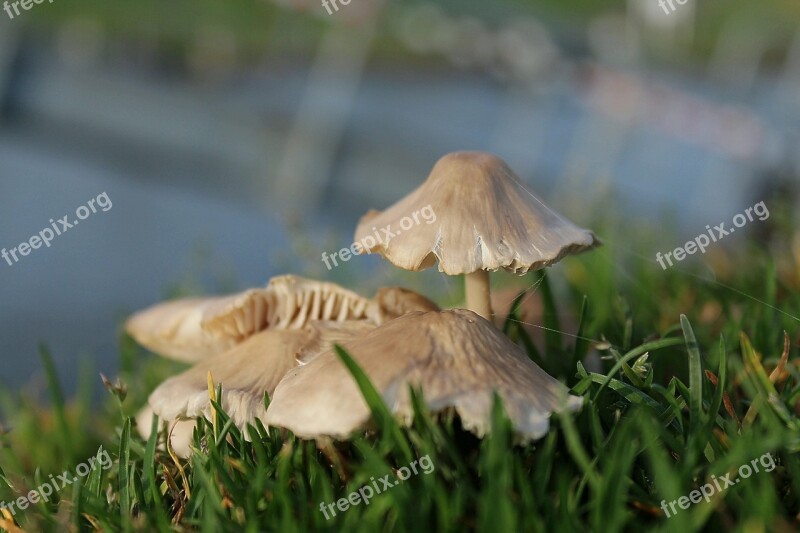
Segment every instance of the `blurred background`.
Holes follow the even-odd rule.
[[[370,208],[383,209],[421,184],[440,155],[453,150],[489,150],[503,157],[538,195],[580,225],[594,228],[606,242],[660,273],[653,253],[668,251],[762,200],[775,218],[793,216],[800,176],[800,4],[795,0],[674,0],[618,0],[586,3],[578,0],[398,2],[311,0],[297,1],[187,0],[126,2],[53,0],[13,16],[0,10],[0,247],[11,249],[105,191],[113,204],[11,266],[0,259],[0,383],[13,388],[42,382],[38,345],[50,347],[66,389],[71,390],[81,359],[110,375],[117,366],[119,323],[131,312],[173,295],[232,291],[263,284],[273,275],[290,272],[342,282],[368,296],[380,283],[402,283],[457,302],[459,282],[432,272],[413,276],[375,258],[357,258],[328,273],[319,256],[350,245],[357,219]],[[756,221],[719,246],[732,247],[746,236],[768,239],[768,225]],[[685,262],[688,268],[709,259],[696,256]]]

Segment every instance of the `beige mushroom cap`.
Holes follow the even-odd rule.
[[[438,259],[439,269],[449,275],[467,274],[482,270],[493,271],[503,269],[519,274],[549,266],[567,255],[587,250],[599,243],[594,234],[571,223],[529,192],[505,162],[492,154],[480,152],[454,152],[444,156],[435,165],[426,181],[413,192],[382,212],[371,211],[362,217],[355,234],[355,241],[363,244],[366,252],[379,252],[397,267],[415,271],[431,267]],[[400,230],[400,220],[421,211],[428,206],[435,212],[435,221],[422,220],[407,230]],[[388,226],[396,235],[387,242],[378,242],[372,247],[364,243],[376,230]]]
[[[265,317],[264,289],[251,289],[234,295],[208,298],[187,298],[158,304],[135,314],[126,322],[125,329],[137,342],[155,352],[180,361],[193,362],[228,349],[260,329]]]
[[[271,394],[284,375],[296,365],[295,354],[311,339],[305,330],[265,330],[251,337],[242,343],[223,353],[204,360],[185,372],[166,380],[150,394],[149,403],[160,417],[169,420],[202,416],[210,419],[211,413],[208,386],[208,373],[210,372],[215,383],[223,386],[222,406],[235,423],[240,426],[264,414],[263,397],[265,392]]]
[[[208,376],[210,372],[215,385],[222,384],[221,406],[239,428],[244,429],[257,418],[264,419],[266,413],[263,401],[265,392],[271,396],[280,381],[289,370],[300,364],[300,359],[307,362],[322,351],[326,350],[335,342],[342,342],[376,327],[366,321],[350,321],[341,323],[313,323],[300,330],[265,330],[253,336],[222,354],[203,360],[187,371],[164,381],[149,397],[149,404],[160,417],[167,420],[202,417],[211,419],[211,407],[208,388]]]
[[[467,429],[481,436],[489,430],[494,391],[503,399],[505,409],[521,438],[538,439],[548,431],[550,414],[563,410],[575,410],[581,406],[582,398],[569,395],[565,386],[547,374],[529,359],[522,350],[486,320],[468,310],[457,309],[440,312],[410,313],[342,344],[368,376],[392,412],[408,423],[413,415],[408,386],[421,387],[427,404],[435,412],[454,407]],[[351,375],[333,351],[328,351],[304,366],[290,371],[277,387],[266,416],[268,425],[284,427],[305,438],[328,436],[345,438],[369,421],[370,411]]]
[[[271,279],[267,287],[252,289],[229,296],[206,298],[191,298],[162,303],[135,314],[126,324],[126,329],[136,341],[154,352],[182,361],[196,362],[223,352],[264,329],[300,329],[313,321],[330,321],[371,320],[375,325],[399,315],[398,309],[428,310],[433,303],[411,291],[393,288],[379,293],[375,300],[370,300],[334,283],[311,280],[291,275],[283,275]]]

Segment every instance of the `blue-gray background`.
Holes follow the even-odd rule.
[[[51,349],[67,389],[73,388],[79,359],[90,358],[98,370],[112,375],[117,363],[118,326],[127,314],[175,293],[232,291],[265,283],[270,276],[290,271],[352,283],[368,274],[370,287],[397,275],[390,265],[361,257],[328,274],[319,260],[320,253],[349,245],[356,221],[369,208],[383,208],[420,184],[438,157],[451,150],[486,149],[503,156],[536,192],[582,226],[608,209],[632,227],[668,225],[676,240],[653,243],[653,250],[665,250],[732,216],[797,180],[800,133],[800,10],[785,3],[689,2],[674,13],[662,13],[654,0],[615,1],[589,7],[580,2],[510,2],[378,3],[357,0],[330,16],[316,2],[173,2],[114,7],[96,1],[42,4],[12,21],[0,12],[0,248],[12,248],[105,191],[114,203],[11,267],[0,260],[0,383],[14,387],[42,379],[37,347],[41,342]]]

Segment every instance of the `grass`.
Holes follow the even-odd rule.
[[[566,262],[549,276],[530,275],[530,291],[516,300],[503,331],[526,348],[533,360],[585,398],[581,413],[553,417],[551,430],[540,442],[518,445],[498,401],[494,411],[491,437],[480,439],[464,431],[452,412],[433,418],[418,393],[413,394],[416,418],[411,428],[399,427],[357,365],[343,350],[338,353],[361,387],[375,417],[370,429],[347,442],[307,442],[257,425],[250,429],[254,442],[247,442],[218,405],[215,423],[200,421],[194,437],[198,452],[189,460],[178,460],[158,445],[163,434],[142,441],[131,417],[160,379],[178,370],[174,364],[148,356],[128,339],[122,339],[121,379],[101,407],[92,406],[90,376],[74,399],[64,399],[47,350],[42,351],[51,402],[47,407],[26,394],[3,391],[0,401],[10,426],[0,438],[0,501],[11,501],[65,470],[70,472],[104,447],[115,461],[111,469],[98,469],[59,492],[54,501],[36,504],[0,525],[11,531],[101,530],[106,531],[485,531],[768,531],[797,531],[800,508],[800,372],[792,353],[798,331],[798,264],[785,247],[776,257],[739,241],[740,258],[720,249],[706,258],[727,275],[709,283],[676,268],[665,272],[614,244]],[[388,475],[395,480],[399,469],[427,456],[435,467],[430,474],[420,473],[327,521],[320,508]],[[738,468],[770,453],[775,469],[757,473],[667,518],[661,507],[725,476],[739,477]],[[517,320],[526,298],[541,299],[543,334]],[[780,248],[781,236],[771,237],[768,245]]]

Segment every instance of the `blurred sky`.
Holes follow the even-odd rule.
[[[318,260],[321,252],[349,245],[356,221],[368,208],[384,208],[420,184],[440,155],[457,149],[489,150],[506,159],[531,188],[577,223],[588,227],[609,204],[640,224],[658,226],[662,215],[677,221],[673,230],[687,240],[708,224],[729,219],[785,182],[797,183],[800,157],[800,5],[795,1],[690,0],[667,14],[656,0],[636,0],[595,3],[550,0],[538,2],[381,2],[354,0],[329,14],[320,2],[191,1],[118,3],[57,1],[40,4],[12,19],[0,11],[0,248],[13,248],[105,191],[114,207],[96,214],[11,267],[0,259],[0,383],[17,386],[41,375],[37,344],[49,345],[69,391],[80,356],[95,360],[97,369],[112,374],[116,365],[118,324],[128,313],[180,292],[233,290],[263,284],[270,276],[290,271],[348,281],[365,265],[389,278],[393,267],[378,261],[350,261],[342,272],[326,273]]]

